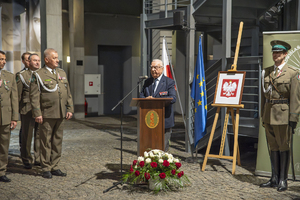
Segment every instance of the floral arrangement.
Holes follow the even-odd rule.
[[[172,188],[177,188],[187,186],[190,182],[188,178],[184,173],[184,172],[180,170],[181,166],[179,159],[173,157],[173,155],[160,150],[155,149],[148,152],[144,151],[144,157],[140,156],[138,160],[134,160],[130,168],[129,172],[123,175],[123,181],[133,184],[140,182],[149,182],[149,188],[154,190],[156,192],[162,190],[166,191]]]

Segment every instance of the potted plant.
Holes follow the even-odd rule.
[[[138,157],[138,159],[133,161],[129,171],[123,175],[123,181],[131,184],[135,184],[139,182],[148,182],[150,189],[156,192],[163,190],[164,191],[170,190],[174,188],[176,189],[181,188],[190,184],[190,182],[188,178],[181,169],[181,164],[179,158],[174,158],[172,154],[159,150],[155,149],[148,152],[144,151],[144,157],[142,156]]]

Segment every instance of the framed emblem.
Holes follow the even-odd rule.
[[[246,72],[242,72],[236,71],[237,72],[220,71],[218,74],[218,78],[216,86],[214,100],[214,104],[223,104],[240,105],[241,103],[242,97],[245,78]]]
[[[147,127],[152,129],[156,127],[159,123],[159,116],[157,112],[153,110],[151,110],[147,112],[145,116],[145,122],[147,126]]]

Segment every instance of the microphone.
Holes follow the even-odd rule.
[[[146,75],[142,76],[139,76],[139,79],[147,79],[149,77]]]

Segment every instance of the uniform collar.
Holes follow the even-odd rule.
[[[46,69],[52,74],[52,70],[54,70],[55,75],[56,73],[56,69],[52,69],[49,67],[45,65]]]
[[[274,70],[275,72],[277,68],[280,70],[281,70],[286,63],[284,61],[284,63],[278,66],[276,66],[274,63]]]

